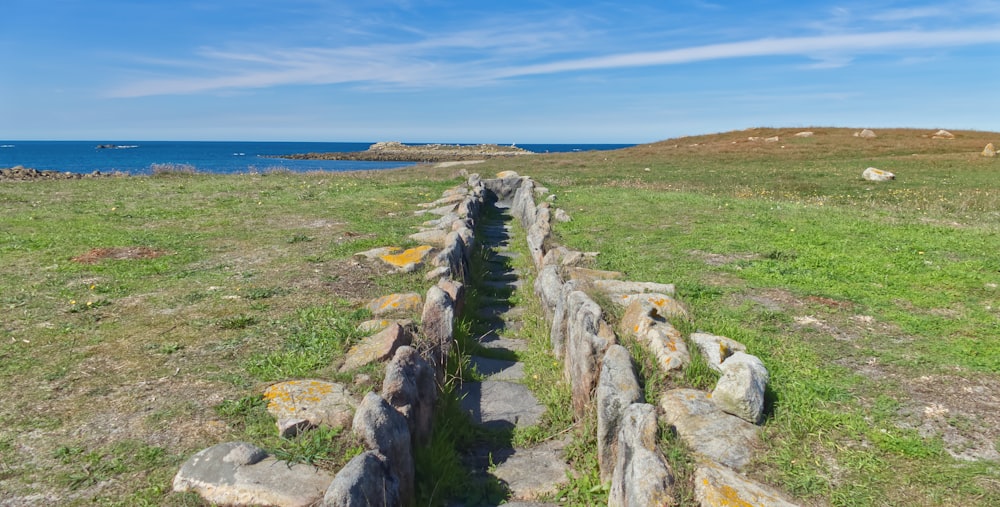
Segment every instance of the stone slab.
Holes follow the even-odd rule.
[[[487,380],[480,383],[476,382],[465,383],[459,391],[462,410],[468,414],[474,423],[497,429],[508,429],[525,427],[537,424],[546,409],[525,385],[512,382],[496,380]]]
[[[676,389],[668,391],[661,396],[660,405],[665,422],[674,427],[680,437],[694,452],[710,460],[738,470],[750,462],[752,455],[752,450],[759,442],[758,427],[735,416],[725,413],[715,405],[708,393],[691,389]]]
[[[509,361],[478,356],[470,356],[470,366],[476,370],[481,375],[490,380],[499,380],[514,381],[524,379],[524,364],[520,362]]]

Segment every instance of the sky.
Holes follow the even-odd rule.
[[[848,0],[841,2],[680,0],[487,2],[416,0],[4,0],[0,8],[0,140],[177,140],[479,142],[502,143],[642,143],[683,136],[760,127],[912,127],[1000,131],[1000,0],[934,1]]]

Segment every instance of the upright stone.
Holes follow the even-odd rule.
[[[618,451],[615,460],[608,505],[612,507],[645,506],[664,506],[677,504],[672,494],[674,479],[668,463],[657,447],[657,422],[655,406],[637,403],[626,408],[622,417],[618,437]]]
[[[412,439],[419,445],[425,445],[429,440],[432,428],[433,411],[437,398],[436,374],[433,367],[412,347],[405,346],[399,348],[386,368],[382,391],[383,398],[406,418],[411,432]]]
[[[745,352],[746,348],[743,344],[729,338],[706,333],[698,333],[690,334],[691,341],[697,346],[708,366],[712,369],[718,372],[722,372],[721,364],[736,352]]]
[[[387,458],[390,470],[399,480],[399,492],[402,499],[413,499],[414,485],[414,464],[409,427],[405,418],[378,394],[369,392],[362,401],[354,417],[353,432],[361,437],[368,449],[376,451]]]
[[[736,352],[722,363],[721,368],[722,374],[712,394],[712,399],[720,409],[755,424],[760,423],[763,415],[765,390],[769,378],[769,374],[762,361],[755,356],[741,352]]]
[[[419,344],[422,352],[434,367],[440,380],[453,342],[454,303],[446,291],[437,286],[432,286],[427,292],[427,299],[424,305],[421,324],[422,343]]]
[[[616,439],[618,435],[619,425],[623,412],[632,404],[642,401],[643,394],[634,371],[629,351],[620,345],[615,344],[610,346],[604,355],[596,393],[597,399],[597,438],[599,470],[602,481],[609,481],[613,473],[615,462]]]
[[[401,496],[399,480],[391,471],[387,460],[376,451],[370,450],[355,457],[338,473],[326,491],[323,500],[323,507],[395,507],[413,501]]]
[[[565,365],[565,372],[571,386],[574,412],[577,417],[583,417],[591,400],[591,394],[596,387],[600,361],[607,349],[614,342],[600,335],[602,315],[601,308],[584,293],[580,291],[574,291],[568,295],[567,334]]]

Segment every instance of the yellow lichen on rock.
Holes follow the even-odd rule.
[[[392,252],[380,256],[381,260],[395,267],[402,267],[411,264],[419,263],[424,261],[432,248],[431,246],[425,245],[413,248],[398,253]]]
[[[406,313],[419,311],[422,307],[423,302],[421,296],[416,293],[408,293],[406,294],[393,294],[381,297],[370,302],[367,308],[371,311],[374,316],[380,316],[395,313]]]

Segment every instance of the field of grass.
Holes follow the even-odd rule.
[[[815,129],[813,138],[792,138],[796,130],[759,129],[667,141],[613,152],[557,154],[513,160],[492,160],[471,169],[486,174],[513,168],[550,188],[574,221],[556,226],[555,233],[567,247],[599,252],[598,267],[624,271],[630,279],[674,283],[694,316],[690,328],[737,338],[765,362],[772,374],[764,443],[749,473],[810,505],[999,505],[1000,490],[1000,161],[978,155],[987,142],[1000,143],[1000,134],[955,131],[956,140],[931,140],[927,131],[885,130],[875,139],[859,139],[846,129]],[[243,438],[298,460],[334,467],[357,449],[336,434],[279,442],[258,397],[264,385],[277,379],[320,374],[337,378],[331,364],[354,338],[353,325],[366,317],[361,304],[374,296],[423,284],[418,278],[393,275],[353,263],[351,254],[378,246],[401,245],[420,219],[410,211],[460,181],[456,169],[420,168],[364,174],[163,175],[139,178],[0,184],[0,381],[8,398],[0,407],[0,491],[29,503],[137,505],[200,505],[197,498],[169,493],[169,481],[187,455],[220,441]],[[868,165],[897,173],[896,181],[876,185],[859,179]],[[665,433],[664,446],[674,463],[683,466],[682,448]],[[378,382],[378,368],[371,368],[369,384],[356,385],[359,392]],[[776,134],[779,142],[748,141]]]

